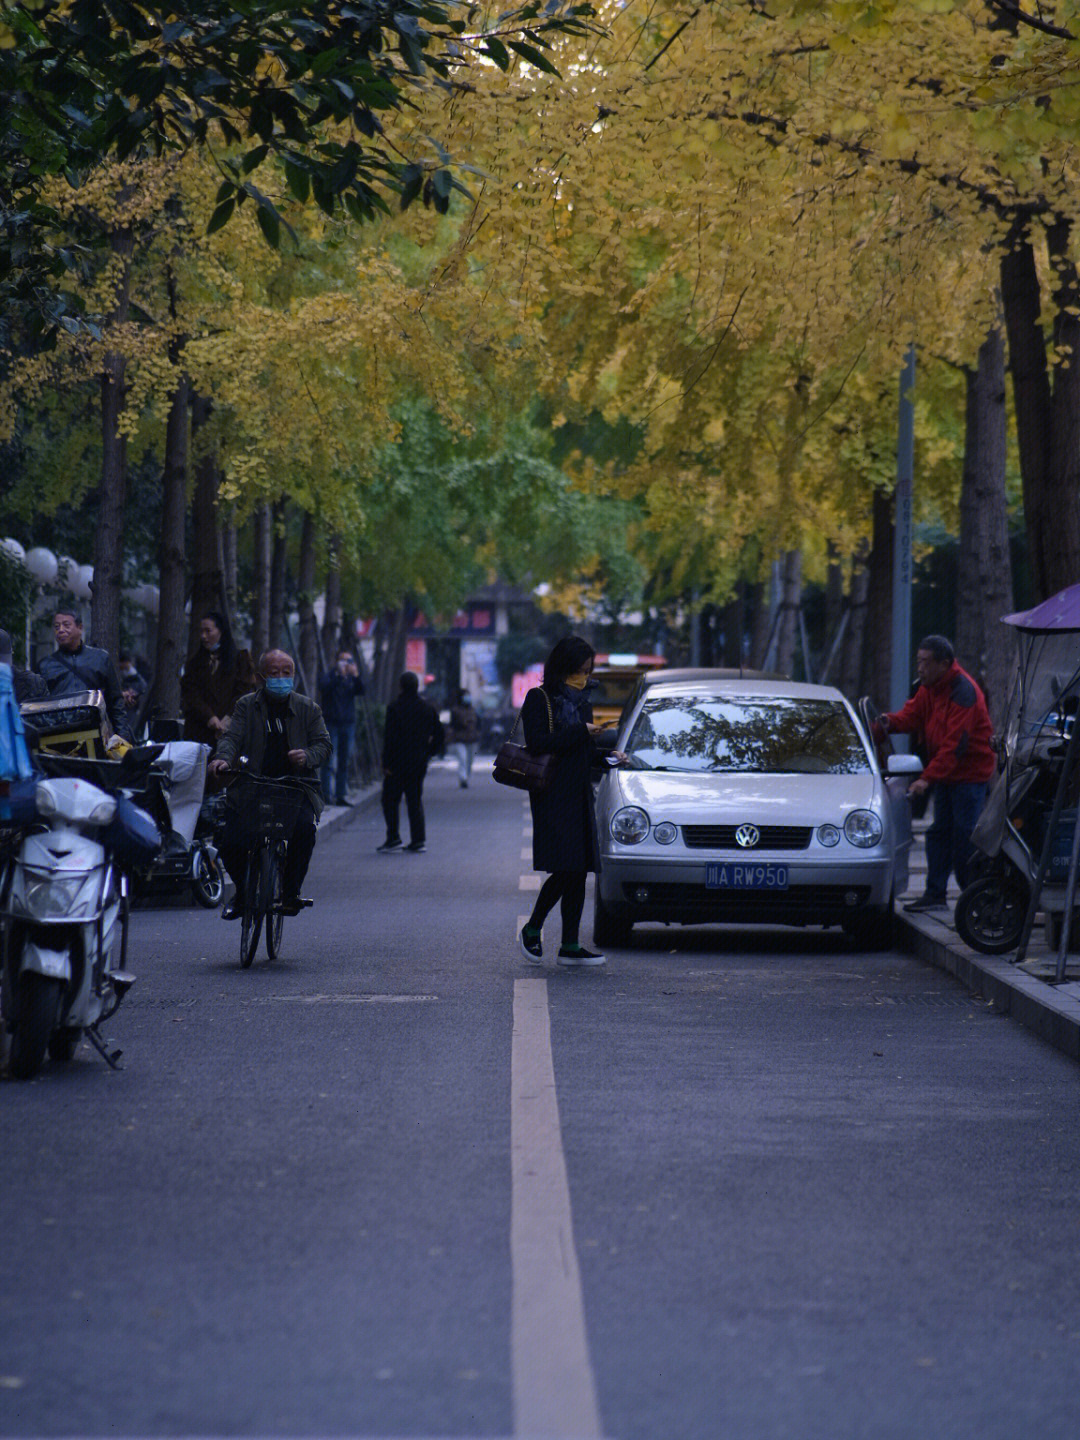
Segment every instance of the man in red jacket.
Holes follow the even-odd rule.
[[[926,835],[927,881],[925,894],[904,906],[905,911],[929,911],[945,907],[949,874],[954,871],[961,889],[966,885],[972,849],[970,836],[987,797],[988,783],[996,770],[996,758],[991,746],[992,726],[982,690],[956,661],[951,643],[942,636],[928,636],[919,643],[916,660],[920,686],[901,710],[879,717],[882,732],[923,733],[929,757],[925,770],[908,788],[913,796],[933,787],[934,819]]]

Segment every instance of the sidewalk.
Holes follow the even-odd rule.
[[[925,890],[926,863],[924,837],[929,821],[915,821],[915,846],[912,853],[909,891],[897,900],[898,945],[928,964],[954,975],[964,986],[993,1005],[999,1013],[1011,1016],[1074,1059],[1080,1060],[1080,956],[1069,955],[1065,983],[1054,984],[1055,954],[1047,949],[1041,921],[1037,920],[1024,964],[1011,964],[1010,955],[990,956],[973,951],[960,940],[953,927],[951,914],[958,892],[953,881],[949,894],[950,913],[907,915],[902,908],[903,899],[913,899]]]

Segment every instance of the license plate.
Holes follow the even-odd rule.
[[[768,863],[725,862],[708,864],[706,868],[706,888],[759,889],[763,890],[786,889],[788,885],[788,867],[782,864]]]

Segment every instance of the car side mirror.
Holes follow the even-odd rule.
[[[916,775],[921,774],[924,768],[923,762],[918,755],[910,753],[895,753],[887,757],[885,770],[887,775]]]

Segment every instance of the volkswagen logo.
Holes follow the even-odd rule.
[[[758,845],[760,838],[760,832],[756,826],[748,822],[739,826],[735,833],[736,843],[743,848],[752,848]]]

